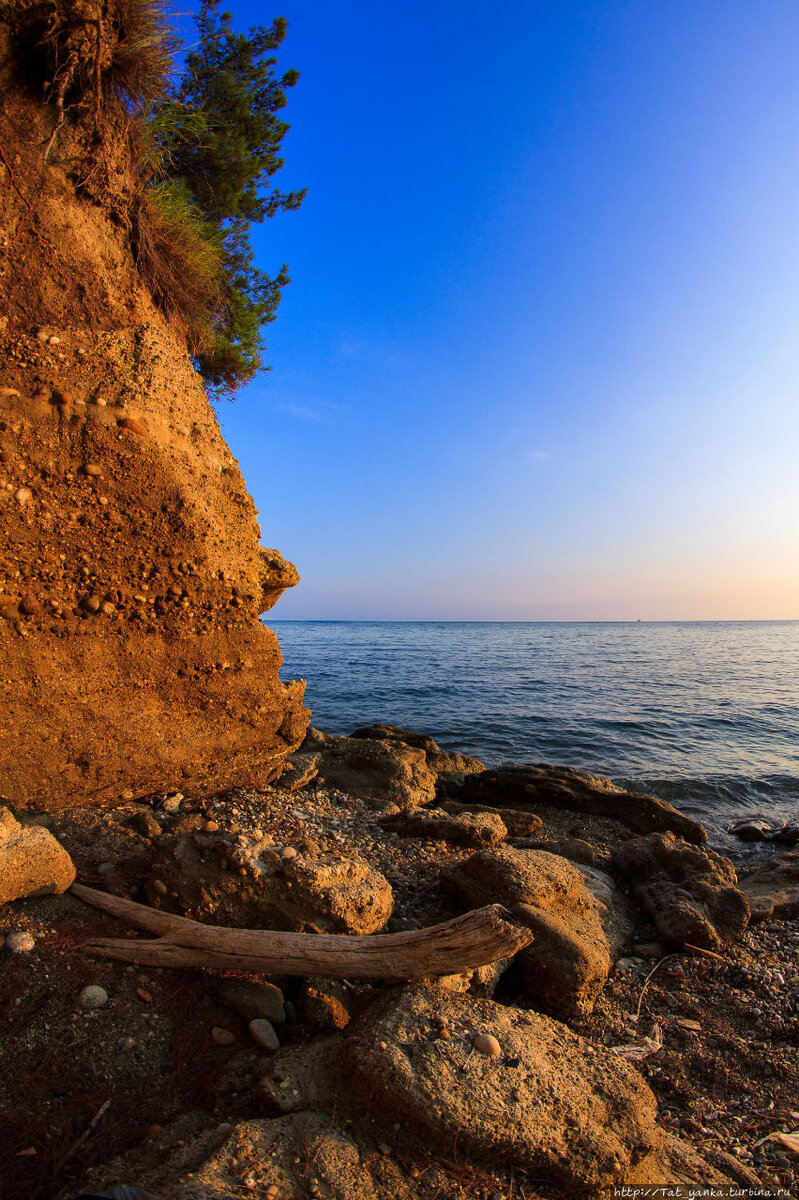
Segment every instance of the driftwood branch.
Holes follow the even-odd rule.
[[[376,978],[401,980],[460,973],[513,955],[532,941],[530,930],[516,923],[504,907],[493,905],[472,911],[453,920],[421,930],[395,934],[363,936],[302,934],[265,930],[251,930],[205,925],[75,883],[71,890],[78,898],[132,925],[160,935],[156,940],[93,939],[82,947],[89,954],[151,966],[223,968],[275,974],[337,978]]]

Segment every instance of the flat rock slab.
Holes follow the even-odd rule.
[[[410,988],[377,1004],[359,1021],[347,1048],[364,1101],[379,1108],[384,1117],[414,1127],[425,1141],[450,1156],[463,1155],[494,1164],[513,1164],[536,1171],[540,1177],[570,1187],[596,1187],[633,1176],[638,1165],[657,1157],[663,1139],[655,1124],[656,1100],[639,1074],[616,1056],[583,1040],[549,1017],[429,989]],[[499,1041],[500,1056],[492,1058],[474,1049],[474,1039],[485,1032]],[[441,1039],[441,1021],[446,1022],[449,1039]]]
[[[455,816],[468,812],[476,814],[481,813],[494,813],[501,819],[506,828],[509,837],[533,837],[541,828],[543,823],[541,817],[534,813],[512,808],[506,808],[477,803],[465,803],[455,800],[445,800],[438,805],[444,812]]]
[[[371,726],[354,731],[350,737],[382,740],[424,750],[428,767],[436,774],[455,774],[461,776],[485,770],[485,764],[480,760],[456,751],[446,751],[441,749],[432,737],[399,727],[383,723],[377,723]]]
[[[70,855],[49,831],[39,826],[21,826],[8,809],[0,806],[0,903],[32,896],[63,893],[75,880],[76,870]]]
[[[541,764],[525,764],[492,769],[464,778],[463,799],[501,806],[519,807],[535,809],[536,805],[612,818],[638,833],[673,831],[688,841],[699,844],[707,840],[706,832],[700,823],[684,815],[666,801],[649,795],[628,792],[613,785],[610,780],[570,769]]]
[[[681,949],[686,943],[715,950],[743,936],[749,922],[750,906],[747,898],[738,887],[735,869],[729,860],[711,850],[697,847],[668,834],[655,834],[626,842],[614,851],[613,862],[617,870],[631,884],[635,898],[652,918],[664,945],[673,949]]]
[[[740,882],[740,889],[750,901],[752,923],[774,917],[785,920],[799,918],[799,850],[789,852],[773,859],[761,869],[749,875]]]
[[[500,844],[508,838],[508,829],[499,814],[489,811],[474,813],[466,811],[451,816],[440,809],[419,811],[383,818],[381,823],[384,828],[401,836],[443,841],[453,844],[476,848]]]
[[[610,972],[614,956],[603,921],[614,926],[614,942],[618,942],[617,923],[608,906],[617,890],[608,876],[602,899],[595,896],[584,873],[565,859],[545,851],[503,846],[478,852],[442,875],[442,887],[469,908],[500,902],[534,932],[534,942],[516,956],[527,993],[548,1012],[561,1018],[589,1013]]]

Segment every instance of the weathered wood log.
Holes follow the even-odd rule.
[[[153,941],[94,939],[82,947],[89,954],[150,966],[222,968],[288,975],[339,978],[374,978],[403,980],[458,973],[510,957],[533,941],[529,929],[516,923],[509,912],[497,904],[478,909],[444,923],[429,928],[396,934],[363,936],[302,934],[267,930],[253,930],[208,926],[75,883],[70,890],[78,898],[123,920],[128,924],[162,935]]]

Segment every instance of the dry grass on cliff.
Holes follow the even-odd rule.
[[[107,5],[84,6],[73,0],[54,0],[46,6],[34,0],[17,0],[12,4],[0,0],[0,16],[11,25],[15,54],[15,68],[30,87],[39,90],[44,85],[46,99],[63,115],[68,113],[77,120],[89,108],[98,120],[106,103],[118,104],[131,111],[163,96],[168,88],[177,41],[171,30],[165,0],[113,0]]]
[[[114,95],[137,107],[160,98],[165,94],[173,67],[173,56],[177,47],[177,40],[169,31],[168,12],[163,0],[115,0],[111,14],[117,33],[117,40],[106,76],[108,86]]]
[[[134,254],[138,270],[158,305],[174,321],[181,325],[191,349],[200,349],[210,334],[211,320],[221,306],[223,276],[218,242],[198,216],[194,214],[188,201],[168,185],[158,185],[143,193],[137,204],[134,232]]]

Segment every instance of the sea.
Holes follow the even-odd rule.
[[[339,735],[379,721],[430,734],[442,747],[476,755],[488,764],[542,762],[568,766],[606,776],[622,786],[660,796],[704,822],[714,843],[729,847],[728,825],[747,816],[761,816],[778,823],[799,818],[799,621],[735,622],[462,622],[267,621],[278,637],[284,658],[283,679],[306,678],[306,698],[315,727]]]

